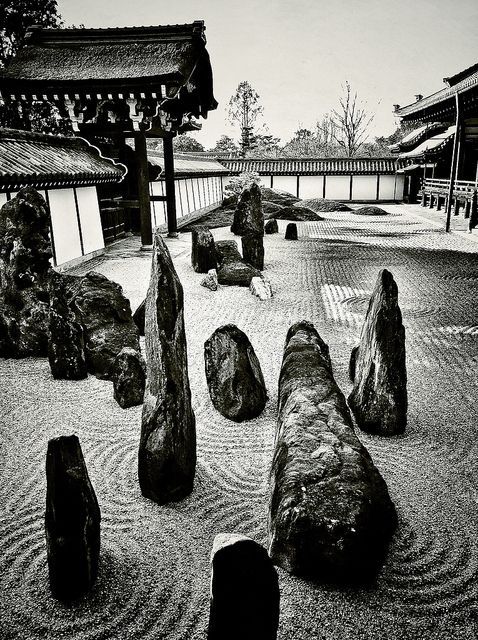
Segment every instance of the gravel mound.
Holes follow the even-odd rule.
[[[314,211],[306,207],[305,207],[295,205],[282,208],[275,213],[274,216],[276,219],[292,221],[320,221],[325,219]]]
[[[331,212],[342,211],[344,212],[351,211],[351,208],[343,203],[331,200],[320,198],[312,198],[298,202],[296,206],[303,207],[310,209],[315,212]]]
[[[379,207],[375,206],[364,206],[359,208],[351,211],[354,214],[360,215],[375,216],[385,216],[390,214]]]
[[[261,187],[261,191],[263,200],[284,206],[288,206],[300,201],[300,199],[294,196],[290,193],[285,191],[263,187]]]

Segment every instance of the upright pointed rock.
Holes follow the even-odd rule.
[[[353,377],[354,386],[348,401],[359,427],[366,432],[384,435],[393,435],[401,433],[405,430],[407,419],[407,382],[405,340],[405,331],[398,302],[398,289],[392,274],[384,268],[379,274],[369,305],[362,331],[359,346],[352,353],[350,372]]]
[[[236,534],[220,534],[215,537],[211,557],[212,569],[210,614],[207,640],[276,640],[279,620],[280,595],[277,574],[265,549],[260,545],[248,537]]]
[[[264,217],[262,209],[262,199],[260,187],[254,182],[250,188],[245,188],[242,192],[235,210],[233,223],[230,230],[236,235],[244,235],[248,233],[258,233],[264,236]]]
[[[217,268],[217,260],[215,242],[212,234],[206,225],[197,225],[192,228],[192,240],[191,261],[195,272],[200,273],[207,273],[209,270]]]
[[[264,252],[263,235],[256,233],[249,233],[241,237],[242,244],[243,260],[257,269],[261,271],[264,269]]]
[[[100,546],[100,524],[101,516],[96,496],[90,481],[79,441],[76,435],[58,437],[49,441],[46,462],[47,488],[45,524],[50,585],[54,596],[59,599],[68,601],[80,597],[90,589],[97,577]]]
[[[138,466],[139,482],[143,495],[161,504],[181,499],[192,491],[196,464],[196,442],[195,419],[191,404],[184,319],[183,289],[174,267],[168,250],[158,231],[154,238],[151,278],[146,300],[146,317],[145,336],[147,371],[147,384],[144,399]]]

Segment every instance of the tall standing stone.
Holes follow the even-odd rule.
[[[350,372],[353,377],[354,386],[348,401],[359,427],[366,432],[384,435],[395,435],[403,432],[406,426],[408,405],[405,342],[405,332],[398,300],[398,288],[392,274],[385,269],[380,272],[371,298],[362,330],[359,346],[352,353]]]
[[[243,258],[245,262],[251,265],[255,268],[261,271],[264,269],[264,252],[263,235],[256,233],[249,233],[241,237],[242,245]]]
[[[133,314],[133,320],[138,329],[140,337],[145,335],[145,306],[146,302],[144,299],[137,308]]]
[[[354,433],[350,414],[344,397],[333,377],[328,348],[312,325],[304,321],[291,326],[287,336],[279,383],[278,421],[271,475],[271,495],[269,517],[270,555],[274,563],[294,574],[309,576],[322,582],[356,583],[373,581],[380,567],[397,520],[395,510],[384,481],[367,451]]]
[[[226,418],[239,422],[257,417],[263,410],[267,400],[267,393],[259,361],[246,334],[233,324],[217,328],[204,345],[205,365],[206,378],[211,399],[215,408]]]
[[[65,276],[52,269],[50,281],[50,309],[48,355],[49,362],[52,374],[55,379],[82,379],[87,377],[87,368],[84,349],[83,329],[68,304],[68,300]]]
[[[280,598],[277,573],[265,549],[248,537],[236,534],[220,534],[215,537],[211,558],[212,570],[210,612],[208,635],[208,640],[276,640],[279,620]]]
[[[46,462],[47,488],[45,524],[50,585],[54,596],[59,599],[68,601],[78,598],[89,590],[97,577],[100,546],[100,509],[87,470],[78,438],[74,435],[58,437],[49,441]]]
[[[138,464],[139,482],[143,495],[161,504],[180,499],[192,491],[196,464],[196,442],[195,419],[191,404],[184,319],[183,289],[174,267],[168,250],[160,234],[156,232],[154,239],[151,277],[146,300],[146,321],[145,334],[147,369],[147,383],[144,400]]]
[[[215,244],[213,235],[206,225],[197,225],[192,228],[192,240],[191,261],[195,272],[200,273],[207,273],[209,270],[217,268],[217,260]]]
[[[44,198],[32,188],[28,187],[20,190],[16,196],[0,209],[0,356],[18,358],[33,356],[46,356],[48,351],[49,291],[50,259],[52,255],[49,234],[49,212]]]
[[[230,230],[236,235],[244,235],[248,233],[255,233],[264,234],[264,218],[262,208],[262,199],[260,187],[254,182],[251,187],[244,189],[240,197],[234,213],[234,219]]]

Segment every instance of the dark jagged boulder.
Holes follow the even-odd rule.
[[[359,208],[351,210],[351,213],[359,215],[376,216],[386,216],[391,214],[379,207],[375,206],[364,206]]]
[[[146,364],[141,353],[127,347],[122,349],[115,359],[112,369],[112,375],[114,394],[114,398],[122,408],[127,408],[138,405],[143,403],[146,379]]]
[[[407,419],[407,382],[405,340],[405,332],[398,300],[398,289],[392,274],[384,268],[379,274],[369,305],[362,330],[359,346],[352,354],[350,372],[354,382],[353,389],[348,401],[358,425],[363,430],[370,433],[385,435],[393,435],[401,433],[405,430]]]
[[[222,285],[249,286],[253,277],[261,277],[261,272],[245,262],[238,250],[237,244],[234,240],[216,241],[216,250],[218,258],[218,268],[217,273],[218,283]]]
[[[247,336],[236,325],[230,324],[216,329],[209,339],[205,342],[204,349],[206,378],[211,399],[215,408],[225,417],[238,422],[257,417],[263,410],[267,400],[267,393],[259,361]]]
[[[192,229],[192,242],[191,261],[195,272],[200,273],[206,273],[211,269],[217,269],[217,259],[214,239],[210,230],[204,225],[198,225]]]
[[[195,418],[192,408],[188,374],[187,349],[184,322],[184,310],[183,289],[174,267],[168,249],[157,231],[154,236],[151,277],[146,300],[146,337],[147,382],[144,400],[138,462],[138,474],[142,495],[161,504],[181,499],[192,491],[196,464],[196,441]]]
[[[49,235],[50,221],[48,209],[44,198],[32,188],[28,187],[20,190],[14,198],[3,205],[0,211],[0,357],[20,358],[32,356],[48,356],[49,293],[50,259],[52,255]]]
[[[49,327],[48,358],[52,374],[55,379],[82,379],[87,377],[87,365],[85,359],[83,329],[68,304],[67,286],[67,279],[64,275],[52,270],[50,280],[50,310]]]
[[[101,379],[111,379],[111,368],[118,353],[126,346],[140,352],[139,335],[138,329],[133,321],[129,301],[123,294],[121,286],[96,272],[90,272],[82,277],[70,277],[69,292],[69,304],[82,326],[85,344],[85,353],[88,371]]]
[[[140,337],[145,335],[145,308],[146,300],[143,300],[137,308],[133,314],[133,320],[138,329]]]
[[[71,601],[85,594],[92,586],[97,576],[100,547],[100,511],[94,490],[90,481],[78,437],[74,435],[58,437],[49,441],[48,446],[46,464],[47,487],[45,525],[50,586],[54,596],[60,600]]]
[[[211,561],[212,566],[210,612],[208,634],[208,640],[276,640],[279,620],[280,604],[280,594],[277,573],[265,549],[260,545],[248,537],[236,534],[218,534],[214,540]]]
[[[298,239],[298,235],[297,226],[295,223],[289,223],[286,228],[285,235],[285,239],[288,240],[296,240]]]
[[[292,326],[287,335],[279,383],[278,421],[271,475],[271,494],[269,518],[270,555],[274,563],[294,574],[308,576],[322,582],[349,583],[366,583],[374,579],[384,558],[388,544],[397,522],[396,514],[385,483],[367,451],[354,433],[350,414],[344,397],[333,377],[328,348],[311,323],[303,321]]]
[[[272,218],[268,220],[267,220],[264,228],[265,234],[273,234],[278,233],[279,230],[277,220],[273,218]]]
[[[264,247],[262,234],[253,233],[249,233],[241,237],[242,246],[243,260],[255,268],[261,271],[264,269]]]
[[[250,188],[245,188],[242,192],[235,210],[233,223],[230,230],[236,235],[244,235],[248,233],[255,233],[264,234],[264,216],[262,210],[261,188],[254,182]]]
[[[275,217],[277,219],[293,221],[321,221],[325,219],[318,214],[309,208],[296,205],[282,208],[280,211],[276,212]]]
[[[262,199],[265,201],[270,202],[277,205],[284,206],[288,206],[300,201],[300,199],[288,192],[277,189],[270,188],[262,186],[261,189]]]

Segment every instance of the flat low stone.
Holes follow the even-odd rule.
[[[250,289],[251,293],[262,301],[267,300],[272,298],[272,289],[271,285],[269,281],[263,278],[256,277],[251,279]]]
[[[89,477],[79,441],[76,435],[58,437],[49,441],[48,446],[46,464],[47,488],[45,526],[50,587],[55,598],[66,601],[74,600],[85,594],[93,585],[97,577],[100,546],[100,509]]]
[[[145,335],[145,305],[146,301],[144,299],[140,304],[135,311],[133,315],[133,320],[138,329],[140,337]]]
[[[272,218],[268,220],[267,220],[265,224],[264,230],[266,234],[271,234],[278,233],[279,230],[277,220],[273,218]]]
[[[112,369],[112,377],[114,393],[114,398],[122,408],[127,408],[138,405],[143,403],[146,379],[146,363],[141,353],[125,346],[116,357]]]
[[[129,300],[124,296],[120,285],[110,280],[103,275],[95,272],[88,272],[84,277],[74,277],[70,276],[69,281],[75,280],[70,286],[70,298],[69,305],[74,311],[83,329],[85,344],[85,356],[89,372],[102,379],[111,379],[111,369],[116,357],[123,347],[128,347],[140,352],[139,333],[137,326],[133,321]]]
[[[246,263],[261,271],[264,269],[264,253],[263,234],[250,233],[245,235],[241,239],[242,245],[243,259]]]
[[[83,330],[75,315],[68,305],[67,281],[64,275],[52,270],[50,278],[50,307],[48,349],[48,358],[52,374],[55,379],[70,379],[75,380],[87,378],[87,366],[85,356]]]
[[[236,235],[244,235],[250,233],[255,233],[264,234],[264,217],[262,209],[262,200],[260,187],[255,182],[249,188],[245,188],[241,194],[234,213],[234,218],[231,227],[231,231]]]
[[[192,242],[191,261],[195,272],[202,273],[206,273],[211,269],[216,269],[217,265],[217,259],[214,239],[210,230],[204,225],[198,225],[192,228]]]
[[[245,333],[232,324],[228,324],[217,329],[205,343],[204,348],[206,378],[211,399],[215,408],[225,417],[234,421],[239,422],[257,417],[263,410],[267,400],[267,393],[260,365],[251,343]]]
[[[145,338],[147,369],[147,381],[143,407],[140,443],[138,457],[138,476],[142,495],[160,504],[180,500],[191,492],[193,488],[196,464],[196,437],[195,418],[192,408],[188,372],[187,347],[184,323],[184,299],[183,290],[167,247],[157,230],[154,237],[151,276],[146,301],[146,317]]]
[[[374,216],[386,216],[391,214],[379,207],[375,206],[364,206],[359,208],[351,210],[351,213],[359,215]]]
[[[311,323],[303,321],[292,326],[287,335],[279,383],[278,421],[271,473],[271,493],[269,517],[270,556],[274,563],[294,574],[310,577],[318,581],[347,584],[366,583],[374,579],[381,566],[391,537],[397,522],[396,513],[385,483],[367,451],[353,431],[352,420],[344,397],[333,377],[328,348]]]
[[[285,207],[279,211],[275,213],[275,218],[277,219],[293,221],[321,221],[325,219],[318,214],[318,213],[306,207],[302,207],[297,204],[296,205]]]
[[[386,268],[379,273],[362,329],[359,346],[352,352],[350,372],[354,385],[348,400],[359,428],[370,433],[384,435],[393,435],[402,433],[406,429],[408,404],[405,341],[405,330],[398,301],[398,288],[392,274]]]
[[[208,271],[206,276],[201,280],[200,285],[212,291],[217,291],[218,287],[218,280],[217,273],[216,269],[212,269]]]
[[[211,557],[212,566],[210,612],[207,640],[276,640],[278,628],[280,607],[280,595],[277,573],[265,549],[260,545],[248,537],[236,534],[220,534],[215,537]]]
[[[289,223],[286,228],[285,235],[285,239],[288,240],[296,240],[298,239],[298,235],[297,226],[295,223]]]
[[[234,240],[216,241],[216,248],[219,264],[217,273],[219,285],[227,285],[244,286],[249,287],[253,277],[261,277],[261,272],[245,262],[239,252],[237,244]]]

